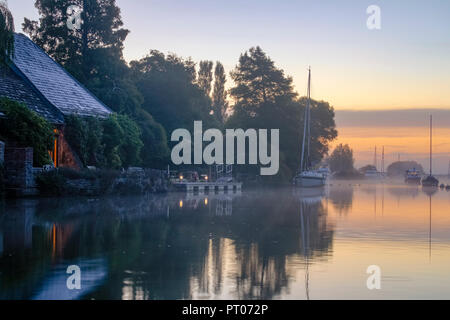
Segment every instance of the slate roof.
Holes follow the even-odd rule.
[[[113,112],[83,86],[40,48],[26,36],[22,34],[15,34],[15,54],[12,69],[22,78],[33,87],[42,97],[46,101],[61,112],[65,116],[75,114],[81,116],[88,116],[104,118]]]
[[[17,75],[9,68],[4,68],[0,70],[0,96],[8,97],[9,99],[17,101],[26,105],[31,109],[52,123],[57,124],[64,124],[64,115],[57,109],[40,97],[38,93],[33,88]],[[0,111],[0,117],[3,115]]]

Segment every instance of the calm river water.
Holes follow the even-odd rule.
[[[450,299],[450,191],[425,192],[421,188],[396,185],[353,184],[336,182],[325,190],[304,191],[288,188],[259,191],[245,191],[239,194],[196,195],[174,194],[157,196],[96,199],[48,199],[8,201],[0,204],[0,299],[432,299]],[[377,265],[381,270],[381,290],[367,289],[367,267]],[[81,272],[81,290],[69,290],[66,285],[70,265],[79,265]]]

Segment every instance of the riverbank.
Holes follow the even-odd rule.
[[[59,197],[121,195],[143,195],[151,193],[164,193],[169,191],[170,184],[165,171],[153,169],[131,168],[127,170],[108,170],[100,169],[88,170],[90,169],[76,170],[59,168],[48,171],[42,170],[35,170],[31,179],[26,188],[16,186],[12,184],[5,186],[5,195],[12,198],[19,197],[37,197],[41,196],[45,197],[54,196]]]

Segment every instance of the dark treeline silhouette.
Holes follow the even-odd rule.
[[[85,0],[58,1],[54,0],[36,0],[35,5],[39,12],[39,21],[24,20],[23,30],[41,47],[114,111],[128,117],[139,126],[141,142],[137,141],[135,149],[142,153],[126,165],[140,165],[148,167],[163,168],[169,163],[170,147],[168,140],[173,130],[180,128],[192,129],[194,121],[202,119],[204,128],[251,128],[280,129],[280,173],[272,180],[286,182],[294,176],[299,166],[304,109],[306,104],[305,98],[300,98],[293,88],[292,79],[279,69],[260,47],[254,47],[242,54],[236,67],[230,74],[234,84],[228,92],[226,88],[226,73],[221,63],[205,60],[200,62],[198,68],[191,59],[185,59],[174,54],[167,55],[152,49],[149,54],[138,61],[126,62],[123,56],[124,42],[130,31],[124,28],[119,9],[115,1]],[[321,101],[312,101],[312,126],[311,157],[314,163],[319,163],[328,151],[328,145],[337,135],[334,119],[334,110],[328,103]],[[70,30],[66,24],[67,17],[66,10],[69,5],[77,5],[83,9],[81,17],[83,21],[79,30]],[[242,167],[241,171],[257,173],[259,168]]]

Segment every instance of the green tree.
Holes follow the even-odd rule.
[[[212,96],[212,102],[214,114],[218,120],[222,123],[226,120],[226,113],[228,109],[227,94],[225,86],[226,84],[226,77],[225,70],[221,62],[216,62],[214,74],[214,86]]]
[[[140,125],[142,132],[142,136],[141,136],[144,146],[141,152],[142,163],[144,167],[151,168],[165,169],[169,160],[170,151],[168,145],[166,133],[162,125],[155,121],[149,113],[143,111],[137,121]]]
[[[278,176],[273,179],[283,182],[290,181],[297,171],[300,164],[301,147],[306,99],[297,99],[297,94],[293,89],[291,78],[284,75],[284,71],[276,67],[274,62],[258,46],[241,55],[236,69],[230,74],[236,84],[230,91],[235,100],[235,104],[232,109],[232,114],[227,121],[226,128],[243,128],[280,129],[280,171]],[[334,119],[334,110],[328,103],[313,100],[311,104],[312,123],[311,134],[311,163],[317,163],[328,153],[328,145],[337,135]],[[246,167],[245,170],[257,170]]]
[[[99,57],[106,63],[110,63],[112,59],[120,60],[122,56],[123,43],[130,31],[123,28],[120,12],[115,0],[35,0],[35,6],[38,10],[40,17],[39,21],[32,21],[26,18],[23,25],[24,31],[29,34],[32,40],[40,46],[57,61],[65,66],[67,70],[77,77],[83,84],[104,72],[105,68],[98,68]],[[77,6],[82,9],[81,17],[83,21],[78,30],[68,29],[67,22],[69,18],[68,8],[73,5]]]
[[[88,118],[83,118],[76,116],[71,116],[67,117],[66,122],[65,136],[70,145],[79,156],[85,166],[94,166],[112,168],[119,168],[124,167],[137,166],[141,164],[141,151],[144,145],[141,136],[141,130],[136,122],[127,116],[115,114],[106,119]]]
[[[35,166],[41,166],[52,163],[48,151],[52,149],[54,141],[54,136],[53,127],[43,118],[25,106],[21,104],[6,98],[0,98],[0,110],[7,117],[0,119],[0,135],[10,143],[14,143],[21,147],[33,147],[33,160]]]
[[[231,96],[240,104],[250,106],[256,106],[262,103],[275,102],[277,97],[283,96],[295,98],[297,94],[293,91],[292,78],[285,76],[284,71],[276,67],[274,63],[259,46],[251,48],[246,52],[240,56],[239,63],[235,70],[231,72],[231,76],[234,81],[236,86],[230,90]]]
[[[117,169],[121,167],[123,162],[120,156],[120,149],[124,132],[115,116],[111,116],[103,122],[103,126],[104,132],[103,138],[106,166],[109,168],[113,168]]]
[[[211,61],[200,61],[197,82],[199,86],[204,92],[206,96],[210,96],[212,84],[213,76],[212,70],[213,68],[213,62]]]
[[[136,82],[138,88],[144,98],[143,109],[154,117],[156,121],[162,124],[169,136],[176,129],[181,128],[192,129],[194,121],[199,120],[203,121],[204,127],[216,127],[219,125],[214,117],[210,116],[211,106],[211,100],[196,83],[196,76],[195,63],[191,60],[181,58],[173,54],[165,55],[158,51],[152,50],[148,56],[138,61],[132,61],[131,64]]]
[[[5,66],[8,59],[11,59],[14,53],[14,23],[12,15],[5,3],[0,3],[0,67]]]
[[[336,173],[350,173],[354,171],[354,162],[353,151],[348,144],[339,144],[334,150],[330,156],[328,160],[331,172]]]
[[[141,131],[138,125],[132,120],[128,116],[122,115],[115,115],[116,119],[119,125],[122,130],[123,134],[120,140],[120,145],[119,150],[122,166],[127,167],[140,165],[142,161],[140,155],[143,144],[141,138]]]
[[[75,151],[83,165],[97,165],[97,163],[88,163],[88,157],[89,159],[87,148],[88,138],[90,133],[86,121],[79,117],[74,115],[71,115],[66,118],[66,126],[64,131],[65,137],[68,142],[73,150]]]
[[[104,158],[104,153],[102,140],[103,130],[101,120],[94,118],[83,118],[73,115],[66,117],[65,139],[66,138],[72,148],[79,157],[84,166],[104,166],[105,159]]]
[[[415,161],[398,161],[389,165],[387,169],[387,172],[389,176],[404,176],[407,170],[411,170],[414,169],[418,170],[421,174],[425,174],[424,170],[422,165]]]
[[[39,21],[32,21],[26,18],[23,26],[25,32],[52,57],[61,64],[84,85],[115,112],[135,119],[142,134],[142,139],[145,143],[145,148],[137,148],[141,150],[154,150],[150,153],[146,151],[145,155],[135,155],[134,150],[130,155],[132,159],[120,159],[120,147],[113,147],[110,143],[101,145],[108,150],[100,150],[98,142],[95,137],[90,136],[90,142],[83,147],[92,150],[81,150],[85,163],[101,165],[105,162],[118,168],[122,165],[121,161],[124,160],[126,165],[134,162],[138,163],[141,157],[144,161],[144,165],[161,165],[162,160],[167,158],[167,137],[160,124],[155,121],[150,113],[142,108],[144,97],[138,89],[132,71],[123,58],[123,43],[130,31],[123,28],[120,12],[115,0],[36,0],[35,5],[40,15]],[[70,30],[66,23],[69,17],[66,9],[72,5],[77,5],[83,9],[81,17],[83,21],[79,30]],[[107,136],[114,135],[116,126],[109,123]],[[150,145],[155,139],[159,139],[154,145]],[[107,155],[109,160],[101,158]],[[93,126],[88,132],[95,130]],[[74,138],[75,144],[79,143]]]

